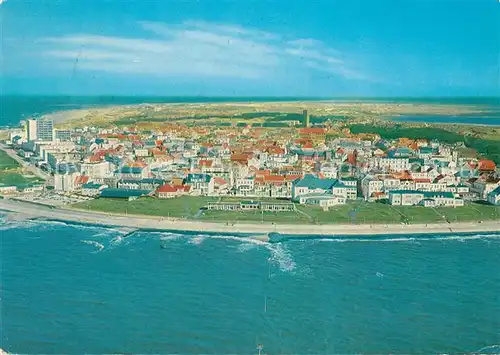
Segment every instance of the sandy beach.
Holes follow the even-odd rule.
[[[105,115],[115,111],[123,106],[118,106],[95,107],[72,109],[60,110],[44,114],[42,117],[45,119],[53,120],[55,124],[60,124],[72,121],[82,120],[86,118],[90,115],[94,115],[98,113],[102,115]]]
[[[227,225],[222,223],[216,223],[163,218],[146,216],[116,215],[107,213],[89,212],[65,208],[51,208],[28,203],[4,199],[0,201],[0,210],[12,212],[10,218],[17,219],[44,218],[79,223],[84,223],[118,227],[124,227],[138,229],[185,231],[193,232],[229,233],[235,233],[259,235],[266,235],[273,232],[289,235],[362,235],[405,234],[448,233],[487,232],[500,232],[500,221],[487,221],[480,223],[451,223],[418,225],[420,224],[406,225],[393,224],[383,225],[339,225],[332,224],[324,225],[266,224],[252,223],[240,223]]]

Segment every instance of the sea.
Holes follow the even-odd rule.
[[[127,105],[149,103],[206,103],[229,102],[309,101],[327,100],[338,102],[364,102],[387,103],[413,103],[463,105],[481,105],[491,112],[492,120],[487,120],[483,117],[449,116],[419,116],[415,118],[407,117],[409,121],[449,123],[490,124],[499,125],[498,121],[500,117],[500,98],[496,97],[392,97],[385,98],[355,97],[239,97],[232,96],[226,97],[182,96],[173,97],[153,96],[61,96],[19,95],[1,95],[0,100],[0,127],[14,127],[19,125],[20,121],[34,117],[39,117],[49,113],[74,109],[102,107],[116,105]],[[445,121],[435,121],[441,119]]]
[[[259,354],[276,354],[352,354],[356,353],[389,354],[500,353],[500,233],[457,235],[342,237],[287,240],[277,243],[258,242],[238,235],[218,235],[140,231],[130,234],[123,230],[92,225],[69,224],[58,221],[10,221],[0,214],[1,261],[1,348],[13,354]]]

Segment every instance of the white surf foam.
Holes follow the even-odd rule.
[[[63,221],[55,220],[38,220],[31,220],[40,225],[49,225],[54,226],[69,227],[81,230],[100,231],[121,232],[119,228],[115,228],[102,225],[93,225],[73,223],[68,223]]]
[[[9,221],[4,224],[3,223],[0,227],[0,231],[19,228],[20,229],[24,229],[31,228],[37,224],[33,221],[29,220],[21,220],[19,221]]]
[[[496,344],[494,345],[486,346],[480,349],[473,353],[482,354],[500,354],[500,344]]]
[[[246,242],[239,245],[238,244],[237,251],[240,253],[244,253],[256,248],[258,248],[259,245],[255,243],[246,243]]]
[[[127,233],[119,230],[113,229],[105,229],[97,233],[89,235],[89,237],[96,238],[111,238],[113,239],[121,237]]]
[[[124,239],[122,235],[119,235],[115,237],[110,240],[110,244],[114,246],[116,246],[122,244],[124,241]]]
[[[206,238],[206,236],[204,235],[198,235],[189,239],[189,243],[195,245],[200,245]]]
[[[32,220],[22,221],[30,224],[30,226],[47,226],[49,227],[54,226],[74,228],[78,230],[90,232],[88,236],[94,238],[107,237],[114,237],[118,235],[123,235],[127,233],[119,228],[115,228],[106,226],[94,225],[81,224],[73,223],[67,223],[63,221],[51,220],[43,220],[35,219],[37,220]]]
[[[7,223],[0,225],[0,231],[5,231],[10,229],[21,228],[23,227],[20,223],[16,222],[7,222]]]
[[[344,237],[346,238],[339,239],[329,238],[319,239],[320,242],[332,242],[337,243],[358,242],[402,242],[413,241],[416,239],[414,238],[393,238],[381,239],[366,237],[368,238],[356,238]]]
[[[280,270],[286,272],[293,272],[296,268],[296,264],[290,252],[283,243],[270,243],[249,237],[226,235],[205,235],[201,234],[191,238],[187,241],[192,244],[199,244],[208,239],[219,239],[236,241],[241,243],[237,247],[237,252],[246,252],[260,246],[264,247],[269,250],[271,255],[269,259],[270,262],[279,266]]]
[[[270,258],[272,263],[276,263],[279,267],[281,271],[288,272],[292,272],[296,269],[296,264],[289,250],[281,243],[274,244],[266,244],[267,249],[272,253]]]
[[[95,246],[98,249],[95,251],[101,251],[105,248],[104,245],[98,242],[89,240],[81,240],[81,242],[86,244]]]
[[[265,242],[261,240],[254,239],[249,237],[240,237],[232,235],[211,235],[210,238],[219,239],[235,240],[239,242],[246,243],[250,243],[258,245],[263,245],[270,244]]]
[[[337,239],[333,238],[328,238],[318,239],[318,241],[323,242],[343,243],[352,242],[411,242],[419,244],[420,241],[455,241],[464,242],[468,240],[485,239],[491,239],[500,238],[500,234],[478,234],[476,235],[454,235],[438,237],[399,237],[384,238],[370,237],[363,238],[349,237],[345,237]]]
[[[153,232],[151,233],[156,234],[160,236],[160,240],[164,241],[168,241],[175,240],[182,238],[183,236],[182,234],[167,232]]]

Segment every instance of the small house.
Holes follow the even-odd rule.
[[[500,206],[500,186],[488,194],[487,199],[489,203],[493,205]]]

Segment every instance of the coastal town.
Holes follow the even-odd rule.
[[[20,184],[3,182],[0,186],[0,194],[5,197],[56,205],[86,204],[99,211],[99,204],[92,201],[117,201],[122,206],[137,200],[146,200],[152,206],[165,199],[183,204],[183,198],[201,201],[190,217],[219,212],[254,215],[260,213],[288,216],[313,211],[327,211],[355,203],[381,208],[414,207],[414,211],[441,208],[459,209],[468,206],[500,205],[500,180],[497,165],[493,160],[471,154],[463,144],[442,142],[436,139],[412,139],[405,137],[387,140],[374,133],[353,133],[343,121],[330,121],[319,124],[311,124],[309,113],[305,109],[298,124],[284,127],[256,127],[239,125],[201,126],[166,122],[152,127],[139,124],[102,128],[95,126],[59,130],[51,119],[30,119],[23,122],[23,128],[10,129],[2,146],[3,150],[25,167],[36,171],[41,180]],[[409,221],[407,212],[399,220],[404,223]],[[175,215],[166,210],[165,217]],[[146,207],[142,213],[149,214]]]

